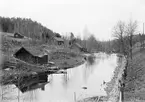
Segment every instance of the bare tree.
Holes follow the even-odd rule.
[[[113,36],[118,39],[118,40],[120,44],[119,48],[120,46],[120,52],[124,54],[127,54],[125,52],[124,39],[123,38],[125,34],[125,22],[121,21],[117,21],[119,22],[114,26],[113,31]]]
[[[128,24],[126,26],[126,35],[128,39],[129,45],[129,53],[131,60],[132,58],[132,54],[133,40],[133,36],[136,32],[137,28],[137,21],[134,21],[130,20]]]

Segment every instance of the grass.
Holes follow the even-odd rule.
[[[78,100],[77,102],[106,102],[107,101],[107,97],[105,96],[96,96],[94,97],[89,97],[82,100]]]
[[[62,50],[60,51],[55,51],[51,53],[50,57],[50,61],[54,62],[56,65],[57,66],[62,69],[65,68],[70,67],[68,68],[73,67],[79,65],[83,63],[84,63],[84,56],[78,53],[73,52],[69,51]]]
[[[140,102],[144,100],[145,101],[145,77],[144,79],[145,75],[145,62],[144,64],[145,60],[145,49],[140,50],[139,48],[135,48],[137,49],[133,49],[133,57],[132,62],[130,59],[128,62],[129,64],[127,70],[127,76],[125,82],[125,92],[124,96],[126,101],[135,100],[141,100],[138,102]],[[139,101],[131,101],[133,102],[137,102]]]

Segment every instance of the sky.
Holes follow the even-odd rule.
[[[100,40],[108,40],[113,38],[112,35],[112,30],[116,23],[120,20],[127,22],[131,19],[133,20],[137,20],[138,22],[138,31],[141,32],[143,31],[143,24],[145,21],[145,0],[0,0],[0,16],[9,17],[14,17],[31,18],[31,19],[41,23],[41,24],[54,31],[65,35],[70,33],[68,32],[73,32],[75,36],[84,37],[84,36],[88,36],[90,33],[95,35],[96,38]]]

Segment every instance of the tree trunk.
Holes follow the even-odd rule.
[[[133,35],[131,33],[129,41],[130,43],[130,57],[132,61],[132,37]]]

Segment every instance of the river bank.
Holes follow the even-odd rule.
[[[111,81],[107,82],[106,85],[105,90],[104,88],[105,92],[106,90],[107,96],[98,96],[90,97],[77,101],[80,102],[97,102],[95,101],[100,102],[117,102],[119,99],[120,91],[118,85],[119,87],[119,80],[123,79],[122,78],[122,74],[123,74],[126,63],[126,59],[123,55],[117,54],[118,58],[117,59],[117,66],[114,71],[113,74],[114,72],[112,79],[111,77]]]
[[[114,75],[110,82],[107,83],[107,86],[105,90],[107,92],[108,102],[116,102],[120,100],[119,97],[120,99],[119,95],[120,97],[120,91],[119,87],[120,85],[119,80],[122,80],[122,75],[123,75],[126,63],[126,58],[123,56],[119,56],[118,59],[118,65],[114,71]]]
[[[125,57],[121,60],[118,66],[115,70],[114,72],[114,76],[110,82],[108,83],[107,84],[106,92],[108,93],[108,102],[115,102],[119,101],[120,91],[118,85],[119,87],[119,80],[123,80],[122,79],[124,75],[123,83],[125,84],[123,91],[123,102],[144,102],[145,100],[145,84],[144,86],[145,80],[144,78],[145,74],[145,62],[144,64],[145,56],[145,49],[135,48],[134,50],[133,48],[133,53],[132,60],[129,58],[125,59]],[[124,71],[125,70],[127,71]],[[125,72],[127,73],[124,73]]]
[[[40,94],[36,97],[39,97],[40,100],[34,100],[34,102],[39,102],[43,100],[43,102],[49,101],[53,102],[57,102],[54,100],[60,100],[68,102],[73,102],[75,98],[77,102],[77,100],[80,100],[86,98],[85,101],[89,100],[89,98],[92,100],[96,99],[96,102],[98,98],[100,101],[106,99],[103,95],[105,95],[105,91],[104,91],[102,86],[101,85],[104,79],[106,82],[107,80],[109,81],[113,73],[113,70],[116,68],[117,64],[117,59],[115,55],[107,56],[109,55],[101,53],[99,54],[95,54],[96,58],[95,59],[95,63],[92,65],[89,64],[89,62],[87,62],[84,64],[80,66],[66,70],[67,72],[67,74],[56,74],[48,75],[48,81],[49,83],[45,85],[45,90],[43,91],[39,89],[36,91]],[[24,84],[26,88],[28,86],[26,83],[32,84],[34,82],[31,82],[29,78],[25,77],[25,79],[29,79],[29,82],[26,80],[22,85]],[[93,96],[98,96],[96,95],[102,95],[101,97],[95,97]],[[17,88],[12,92],[16,92],[18,91]],[[21,95],[24,95],[28,93],[25,93]],[[7,96],[5,95],[5,97],[9,97]],[[37,81],[36,79],[35,84]],[[32,78],[35,79],[35,77]],[[20,84],[21,86],[21,81]],[[41,74],[40,76],[42,76]],[[105,70],[107,71],[104,71]],[[103,73],[105,74],[102,74]],[[22,80],[23,82],[23,79]],[[31,86],[30,87],[31,89]],[[21,87],[20,88],[21,90]],[[17,94],[16,95],[17,97]],[[53,97],[54,96],[56,97]],[[76,98],[75,97],[76,95]]]
[[[125,102],[127,101],[128,102],[144,102],[145,100],[145,87],[144,82],[145,84],[145,77],[144,79],[145,73],[145,62],[144,64],[145,56],[145,49],[136,48],[137,49],[133,49],[133,55],[132,60],[128,59],[127,74],[125,82],[124,94],[124,98]]]
[[[63,71],[61,70],[63,70],[75,67],[80,65],[84,63],[85,61],[84,56],[78,56],[74,54],[76,56],[73,56],[73,57],[68,54],[65,54],[65,55],[67,59],[63,58],[63,60],[62,57],[60,56],[63,56],[60,52],[59,56],[57,56],[57,59],[53,58],[54,65],[40,65],[42,66],[30,64],[24,61],[17,59],[12,56],[8,56],[3,54],[1,56],[2,60],[1,67],[1,76],[0,74],[1,79],[1,83],[3,84],[10,83],[16,78],[13,77],[19,77],[19,76],[23,77],[24,76],[28,76],[34,74],[44,73],[44,74],[63,73]],[[60,59],[59,57],[60,57],[61,57]]]

